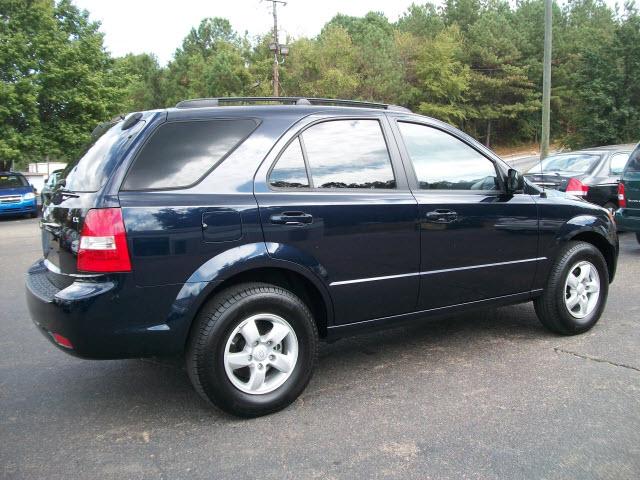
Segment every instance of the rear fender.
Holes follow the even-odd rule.
[[[216,288],[224,282],[241,273],[261,268],[278,268],[291,271],[302,275],[314,285],[320,292],[326,307],[328,325],[333,324],[333,310],[331,300],[326,286],[315,273],[319,269],[301,261],[301,257],[290,256],[288,260],[276,259],[270,256],[266,245],[262,242],[257,242],[236,247],[226,251],[212,258],[202,265],[193,273],[182,287],[172,305],[166,323],[181,339],[186,340],[192,321],[200,308]]]

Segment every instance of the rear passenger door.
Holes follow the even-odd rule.
[[[388,121],[384,115],[363,117],[335,118],[325,116],[308,118],[278,143],[257,174],[255,188],[265,238],[270,254],[277,258],[305,264],[327,283],[334,304],[336,324],[345,324],[409,312],[415,309],[418,291],[419,235],[415,227],[418,211],[417,202],[409,190],[397,148],[391,137]]]

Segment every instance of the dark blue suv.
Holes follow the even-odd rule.
[[[190,379],[203,397],[228,412],[249,417],[269,413],[287,406],[303,391],[312,374],[319,340],[485,306],[533,301],[541,322],[554,332],[570,335],[588,331],[600,318],[616,268],[618,245],[615,226],[609,211],[558,191],[545,192],[526,181],[488,149],[453,127],[395,106],[348,101],[295,98],[228,98],[184,101],[171,109],[134,113],[96,133],[96,141],[83,157],[68,166],[42,215],[43,258],[30,267],[26,280],[29,309],[37,326],[58,348],[85,358],[118,358],[184,354]]]

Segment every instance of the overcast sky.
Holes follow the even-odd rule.
[[[264,33],[272,27],[271,2],[263,0],[182,0],[175,1],[156,0],[74,0],[75,5],[90,12],[91,19],[101,21],[106,47],[115,57],[130,53],[154,52],[161,64],[166,64],[191,28],[198,25],[202,18],[217,16],[227,18],[241,35],[246,31],[252,36]],[[370,11],[381,11],[393,22],[413,3],[424,3],[419,0],[288,0],[287,6],[278,6],[280,30],[294,37],[317,35],[324,24],[338,13],[361,16]],[[614,5],[617,0],[606,0],[608,4]]]

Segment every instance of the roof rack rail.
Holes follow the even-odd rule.
[[[202,98],[186,100],[180,102],[176,104],[176,108],[184,109],[189,108],[215,107],[227,104],[245,104],[274,103],[288,105],[307,105],[344,106],[368,108],[375,108],[406,112],[410,112],[410,110],[402,106],[355,100],[350,100],[323,98],[303,97],[219,97],[217,98]]]

